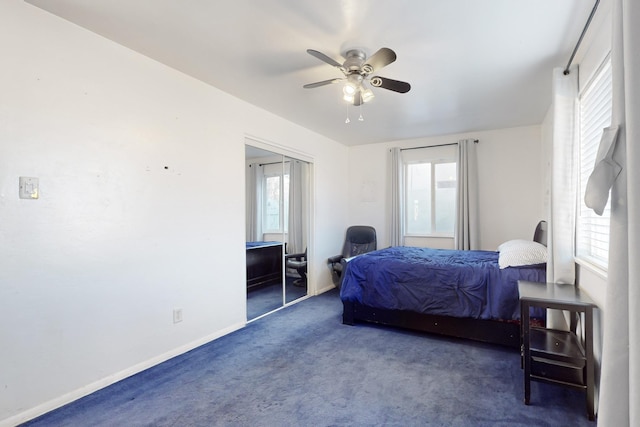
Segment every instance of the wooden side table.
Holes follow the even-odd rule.
[[[521,317],[521,337],[525,392],[524,401],[527,406],[530,402],[530,384],[532,380],[585,390],[589,420],[595,420],[594,399],[593,313],[595,304],[590,298],[573,285],[519,281],[518,286],[520,295]],[[570,317],[570,330],[566,331],[530,326],[530,311],[531,307],[569,311]],[[584,338],[580,340],[576,332],[579,319],[584,324]]]

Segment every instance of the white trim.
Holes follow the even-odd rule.
[[[597,78],[598,78],[604,67],[608,65],[607,62],[611,60],[611,51],[609,50],[605,56],[596,69],[584,84],[579,89],[578,98],[581,98],[585,91],[589,90],[589,89]]]
[[[583,257],[575,257],[574,261],[583,268],[588,270],[594,274],[605,280],[606,280],[608,276],[608,272],[606,270],[585,258]]]
[[[313,156],[305,152],[294,150],[290,148],[249,134],[245,134],[245,144],[276,153],[288,157],[290,157],[310,163],[314,162]]]

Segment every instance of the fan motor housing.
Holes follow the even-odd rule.
[[[346,59],[343,65],[346,70],[352,71],[356,71],[360,72],[366,58],[365,52],[359,49],[352,49],[347,51],[344,55]]]

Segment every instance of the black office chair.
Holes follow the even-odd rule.
[[[341,254],[332,257],[328,259],[331,270],[333,283],[340,289],[342,280],[342,274],[347,262],[346,259],[362,254],[373,251],[377,249],[377,241],[375,228],[370,226],[351,226],[346,230],[345,240]]]
[[[292,254],[285,254],[285,265],[287,269],[295,269],[298,274],[300,275],[300,279],[295,279],[292,285],[302,287],[306,286],[307,282],[307,249],[304,253]]]

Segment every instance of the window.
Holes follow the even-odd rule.
[[[266,165],[275,167],[265,167],[263,185],[263,195],[262,199],[264,204],[263,209],[263,232],[268,233],[278,233],[287,232],[288,226],[289,178],[289,174],[285,167],[285,172],[283,175],[281,163],[275,165]]]
[[[457,189],[456,181],[457,171],[455,156],[456,146],[420,150],[422,153],[412,153],[413,160],[405,160],[404,166],[405,188],[405,234],[413,236],[436,236],[453,237],[455,224],[456,193]]]
[[[583,203],[587,181],[593,169],[603,129],[611,125],[612,105],[612,71],[609,57],[600,68],[591,82],[584,88],[579,98],[579,149],[578,162],[579,197],[577,210],[576,233],[576,256],[594,264],[599,267],[606,269],[608,265],[610,201],[600,217]]]

